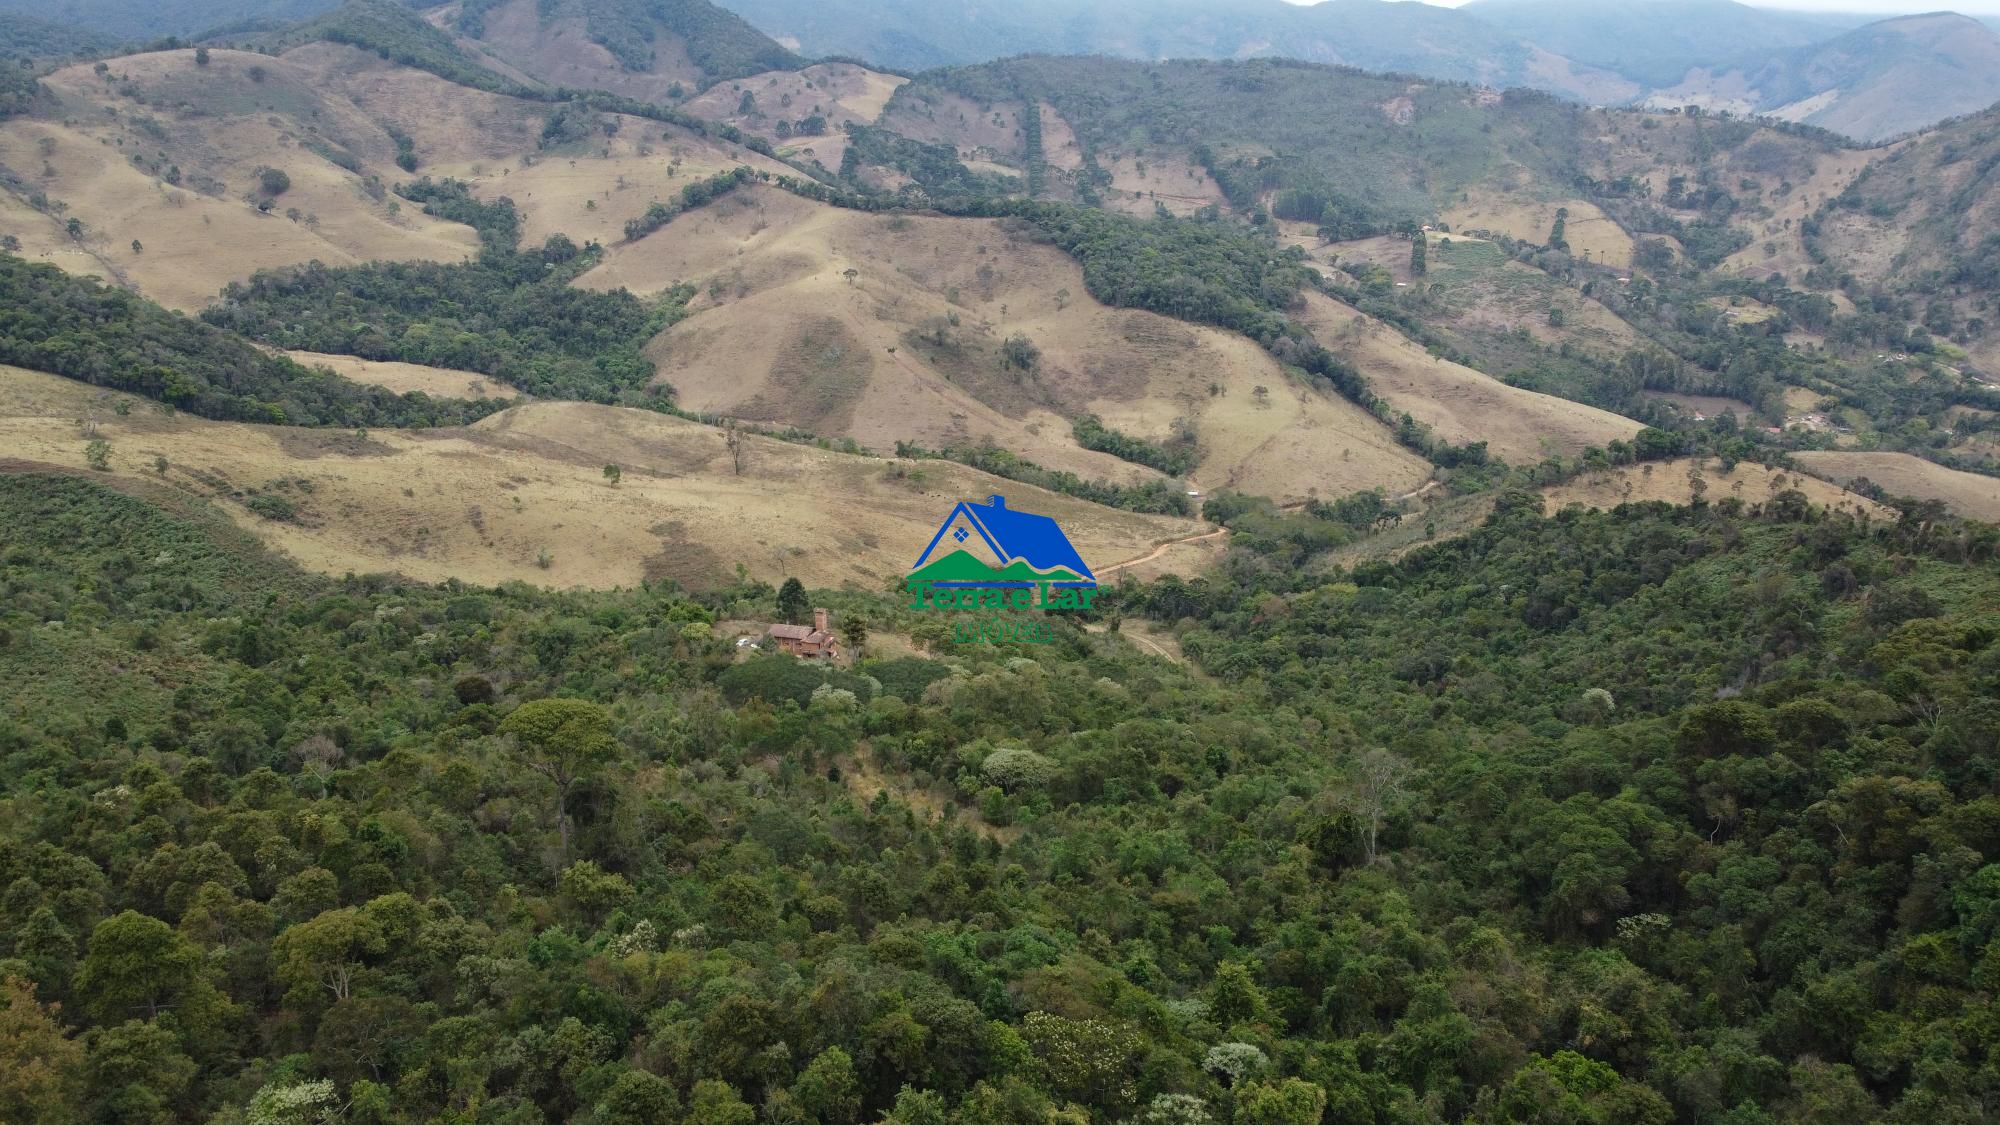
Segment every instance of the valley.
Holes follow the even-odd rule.
[[[1966,1122],[2000,1118],[2000,1048],[1989,1014],[2000,933],[2000,145],[1995,33],[1964,15],[1780,12],[1719,0],[869,2],[774,0],[79,0],[44,11],[0,0],[0,1123],[193,1125],[1208,1125]]]

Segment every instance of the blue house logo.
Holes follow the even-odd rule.
[[[915,597],[911,608],[992,608],[1088,609],[1098,587],[1093,574],[1054,518],[1008,507],[1004,496],[994,495],[984,503],[960,502],[953,508],[914,565],[905,585]]]

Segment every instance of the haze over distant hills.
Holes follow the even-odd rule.
[[[1859,27],[1867,17],[1761,9],[1727,0],[1665,0],[1631,4],[1596,0],[1478,0],[1457,9],[1382,0],[1331,0],[1305,7],[1274,0],[1108,0],[1079,6],[1066,0],[973,0],[945,7],[920,0],[728,0],[727,5],[764,31],[807,54],[838,53],[906,69],[979,62],[1023,53],[1099,54],[1138,59],[1286,57],[1506,87],[1532,86],[1597,104],[1698,104],[1739,113],[1773,113],[1874,141],[1984,107],[2000,97],[2000,37],[1991,25],[1960,16],[1894,19]],[[1953,76],[1951,88],[1926,88],[1939,75]]]
[[[534,82],[592,85],[639,98],[662,99],[677,84],[704,88],[716,78],[800,67],[764,36],[805,58],[840,56],[907,73],[1028,54],[1097,55],[1143,60],[1288,58],[1504,88],[1532,87],[1595,105],[1697,106],[1737,114],[1761,114],[1816,125],[1868,142],[1897,136],[2000,101],[2000,16],[1978,19],[1944,12],[1875,21],[1861,14],[1766,9],[1726,0],[1474,0],[1458,8],[1392,0],[1326,0],[1309,6],[1278,0],[895,0],[727,0],[718,7],[684,0],[472,0],[444,5],[404,0],[399,5],[458,35],[485,67]],[[0,54],[59,56],[168,36],[236,35],[318,16],[336,7],[334,0],[57,0],[0,0]],[[727,59],[679,57],[675,44],[726,43]]]
[[[1654,94],[1648,102],[1664,106],[1693,104],[1740,113],[1760,113],[1819,126],[1863,140],[1884,139],[1919,129],[1943,119],[1975,112],[2000,101],[2000,38],[1981,22],[1952,13],[1942,12],[1881,21],[1857,29],[1828,42],[1727,67],[1691,69],[1684,81]]]

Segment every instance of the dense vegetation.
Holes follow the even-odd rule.
[[[322,370],[310,370],[286,358],[267,354],[236,335],[169,311],[137,295],[0,253],[0,362],[66,376],[89,384],[139,394],[204,417],[234,421],[345,426],[425,426],[463,424],[493,412],[502,403],[434,400],[418,392],[402,395],[352,382]]]
[[[1473,537],[1347,575],[1241,559],[1215,578],[1124,589],[1114,610],[1177,620],[1202,678],[1065,626],[1054,646],[952,646],[831,676],[778,657],[738,664],[712,621],[772,614],[771,587],[582,594],[309,579],[258,556],[210,516],[178,519],[72,479],[2,479],[0,825],[0,1112],[41,1121],[302,1121],[336,1104],[350,1121],[865,1122],[1775,1121],[1981,1121],[1996,1108],[1990,975],[1999,891],[1997,534],[1920,514],[1872,528],[1809,512],[1793,493],[1763,503],[1543,517],[1514,497]],[[825,594],[841,622],[935,638],[948,626],[867,594]]]
[[[1172,61],[1152,64],[1093,58],[1029,58],[931,73],[896,95],[906,101],[921,100],[929,89],[950,91],[987,106],[1029,96],[1046,99],[1072,124],[1086,153],[1112,146],[1136,154],[1190,158],[1205,165],[1239,210],[1252,212],[1264,191],[1298,190],[1320,200],[1326,221],[1342,231],[1382,229],[1399,220],[1428,221],[1439,200],[1485,178],[1511,159],[1553,182],[1566,182],[1592,148],[1583,107],[1526,91],[1511,91],[1497,108],[1479,107],[1468,88],[1447,83],[1412,86],[1408,79],[1274,59],[1245,62]],[[1411,103],[1408,121],[1391,117],[1381,107],[1402,97]],[[1271,154],[1253,157],[1239,153],[1252,145]]]
[[[1156,443],[1106,427],[1097,415],[1084,415],[1073,422],[1073,435],[1082,448],[1108,453],[1119,458],[1149,467],[1172,476],[1183,476],[1199,462],[1199,453],[1192,431],[1184,426],[1177,429],[1173,439],[1166,443]]]
[[[406,197],[422,201],[428,212],[477,226],[486,246],[474,260],[459,264],[379,262],[337,269],[315,262],[296,269],[260,272],[246,283],[233,283],[202,319],[274,346],[477,371],[539,396],[602,402],[619,401],[643,391],[655,372],[642,347],[682,314],[693,291],[685,286],[647,302],[622,289],[608,292],[571,287],[570,281],[597,261],[602,248],[552,235],[540,249],[518,250],[519,218],[511,200],[479,201],[459,182],[423,179],[399,189]]]
[[[385,59],[435,74],[460,85],[502,93],[516,93],[516,84],[486,68],[413,10],[390,0],[347,0],[329,12],[269,37],[265,46],[279,51],[302,43],[320,41],[339,43],[375,53]]]
[[[20,14],[0,13],[0,58],[21,60],[63,58],[89,52],[107,50],[116,45],[115,38],[96,31],[52,22]]]

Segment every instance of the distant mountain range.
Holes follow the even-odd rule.
[[[804,54],[850,54],[904,70],[971,63],[1022,54],[1100,54],[1137,59],[1287,57],[1495,86],[1528,86],[1599,104],[1699,105],[1739,113],[1766,113],[1877,141],[2000,101],[2000,19],[1984,22],[1946,13],[1868,23],[1861,16],[1765,10],[1726,0],[1477,0],[1457,10],[1388,0],[1330,0],[1306,7],[1271,0],[960,0],[722,0],[757,27]]]
[[[1680,106],[1780,117],[1875,142],[1978,110],[2000,100],[2000,17],[1978,20],[1946,12],[1870,22],[1863,16],[1766,10],[1727,0],[1475,0],[1458,9],[1394,0],[1328,0],[1304,7],[1279,0],[720,0],[524,0],[401,0],[499,72],[558,85],[596,85],[645,100],[769,69],[795,69],[812,57],[842,56],[905,72],[983,62],[1022,54],[1101,55],[1130,59],[1283,57],[1504,88],[1534,87],[1590,104]],[[0,0],[0,54],[53,55],[105,49],[113,42],[273,28],[335,8],[337,0]]]
[[[1982,22],[1951,13],[1933,13],[1872,23],[1821,44],[1723,66],[1690,70],[1682,82],[1649,96],[1648,103],[1667,106],[1693,104],[1740,113],[1758,113],[1819,126],[1862,140],[1879,140],[1911,132],[1948,118],[1977,112],[2000,101],[2000,36]]]

